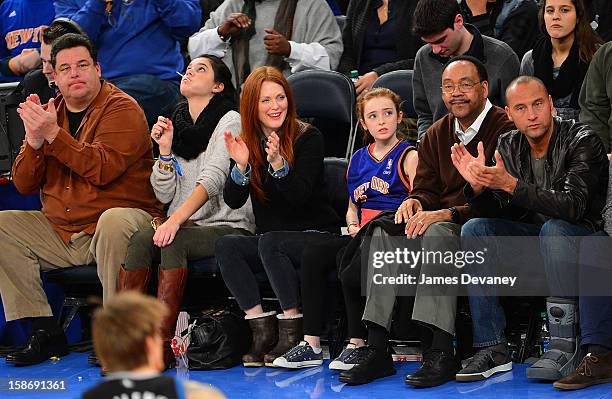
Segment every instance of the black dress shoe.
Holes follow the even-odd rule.
[[[97,356],[95,352],[92,352],[88,357],[88,364],[95,365],[93,366],[101,367],[101,365]]]
[[[449,353],[434,349],[431,349],[423,353],[423,362],[421,366],[415,373],[406,376],[405,383],[417,387],[433,387],[441,385],[449,381],[454,381],[457,373],[460,369],[460,363],[454,354]]]
[[[60,328],[50,331],[40,329],[33,332],[26,347],[23,350],[6,355],[6,362],[18,366],[24,366],[38,364],[54,356],[60,357],[68,354],[66,338],[62,330]]]
[[[355,363],[357,363],[354,367],[349,370],[342,371],[339,375],[339,381],[351,385],[356,385],[365,384],[379,378],[390,376],[396,374],[392,358],[390,354],[380,355],[373,346],[364,346],[355,349],[354,356],[356,356]]]

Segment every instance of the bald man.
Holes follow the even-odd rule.
[[[467,182],[466,196],[474,212],[488,217],[472,219],[463,226],[461,236],[472,245],[484,245],[487,236],[540,236],[539,247],[548,283],[547,314],[551,338],[548,350],[539,361],[527,369],[527,377],[534,379],[554,381],[571,372],[580,357],[576,354],[577,308],[577,237],[590,235],[603,227],[601,212],[605,203],[608,178],[608,162],[603,142],[589,126],[570,120],[562,120],[554,116],[554,105],[542,81],[534,77],[521,76],[512,81],[506,92],[506,112],[518,129],[500,136],[495,157],[495,166],[487,167],[482,157],[475,158],[458,146],[452,148],[453,163]],[[498,372],[510,370],[507,343],[504,331],[506,324],[504,314],[497,297],[486,296],[488,291],[483,287],[468,288],[473,321],[474,346],[477,351],[470,363],[455,376],[458,381],[482,380]],[[475,273],[488,271],[510,257],[500,255],[513,249],[500,244],[498,250],[489,251],[486,261]],[[533,259],[528,259],[525,264],[533,266]],[[519,255],[523,248],[514,249]]]

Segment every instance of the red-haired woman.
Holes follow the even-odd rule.
[[[245,313],[253,334],[253,342],[250,350],[243,358],[244,365],[248,367],[271,365],[275,359],[297,344],[302,336],[302,317],[298,310],[299,295],[298,276],[294,265],[299,265],[302,250],[310,242],[322,240],[332,236],[321,232],[338,232],[339,218],[326,199],[323,181],[324,140],[321,134],[316,128],[297,120],[295,102],[287,82],[277,68],[261,67],[253,71],[244,83],[240,106],[242,129],[240,136],[236,137],[226,134],[225,141],[233,166],[224,189],[224,201],[232,208],[240,208],[251,197],[255,219],[257,236],[226,236],[217,241],[215,253],[226,284]],[[255,274],[264,270],[279,300],[283,313],[278,315],[263,310]]]

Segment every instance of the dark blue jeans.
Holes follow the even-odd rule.
[[[462,226],[461,237],[470,237],[470,242],[477,245],[477,237],[504,236],[540,236],[540,251],[543,261],[550,293],[554,295],[577,290],[578,273],[576,269],[578,252],[577,241],[568,237],[586,236],[592,233],[589,229],[558,219],[551,219],[542,225],[529,224],[500,219],[486,218],[474,218]],[[504,312],[497,297],[483,295],[484,288],[479,286],[469,286],[468,292],[473,323],[473,344],[475,348],[491,346],[506,342],[505,333],[506,322]],[[504,260],[499,257],[499,250],[489,254],[487,264],[481,265],[483,270],[494,268]]]
[[[581,345],[601,345],[612,349],[612,296],[592,296],[594,292],[598,294],[604,292],[604,289],[596,289],[592,288],[594,280],[601,280],[603,284],[609,284],[612,280],[612,273],[610,269],[610,254],[612,246],[612,239],[604,232],[598,232],[592,236],[582,241],[580,256],[580,294],[579,305],[580,309]],[[600,266],[607,268],[603,271]]]
[[[180,95],[178,82],[165,80],[153,75],[140,74],[142,75],[133,75],[116,78],[109,81],[135,99],[144,110],[149,126],[152,126],[157,120],[158,116],[163,116],[170,117],[179,100]]]

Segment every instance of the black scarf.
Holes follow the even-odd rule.
[[[181,102],[177,107],[172,117],[172,121],[174,129],[172,148],[173,153],[187,160],[195,159],[206,149],[210,139],[220,119],[228,112],[232,110],[237,110],[235,104],[231,101],[220,95],[214,95],[207,106],[202,110],[194,124],[190,114],[187,101]]]
[[[571,94],[570,107],[579,109],[578,100],[581,87],[589,65],[580,60],[578,44],[575,40],[568,56],[559,69],[559,73],[556,79],[553,76],[552,42],[547,36],[538,41],[535,45],[532,53],[534,66],[534,75],[543,81],[546,87],[554,100],[566,97]]]
[[[239,89],[251,71],[249,56],[249,41],[255,35],[256,7],[256,2],[260,3],[265,0],[244,0],[244,4],[241,11],[251,19],[251,25],[246,29],[244,29],[232,39],[231,43],[233,51],[233,65],[237,84],[236,85]],[[281,0],[275,17],[274,30],[285,36],[286,40],[291,40],[292,35],[294,15],[298,0]],[[286,63],[282,56],[274,55],[268,55],[266,65],[273,66],[281,70],[286,69]]]

